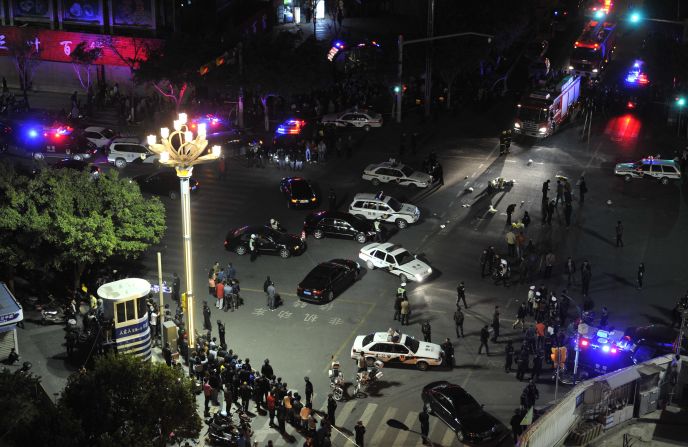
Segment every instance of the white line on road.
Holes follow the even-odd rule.
[[[382,445],[381,442],[388,429],[387,421],[393,418],[398,409],[389,407],[384,414],[381,422],[379,423],[374,436],[373,437],[370,444],[371,446]]]
[[[367,426],[378,406],[378,404],[373,403],[369,403],[366,407],[360,419],[362,421],[364,426]]]
[[[445,446],[451,446],[456,438],[456,434],[450,429],[448,427],[440,443],[440,445]]]
[[[336,417],[336,422],[339,427],[344,427],[347,425],[349,417],[350,417],[358,402],[356,400],[352,400],[343,404],[343,409]],[[334,441],[338,435],[343,436],[338,429],[332,433],[332,440]],[[354,425],[355,423],[350,424]]]
[[[419,413],[415,412],[409,412],[403,423],[409,430],[400,430],[392,445],[395,446],[401,446],[406,445],[405,442],[409,435],[409,431],[412,429],[414,424],[418,417]]]

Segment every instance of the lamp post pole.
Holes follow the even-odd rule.
[[[180,182],[180,194],[182,213],[182,228],[186,290],[187,316],[187,329],[189,349],[193,349],[195,342],[193,290],[193,263],[190,194],[190,180],[194,165],[215,161],[219,159],[221,154],[221,146],[214,146],[208,151],[208,142],[206,138],[206,123],[198,123],[196,136],[188,127],[186,113],[180,113],[178,120],[174,121],[174,131],[172,132],[167,128],[160,128],[160,144],[155,135],[148,135],[147,140],[150,150],[159,155],[159,163],[169,167],[174,167]]]

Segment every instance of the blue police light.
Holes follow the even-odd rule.
[[[642,18],[642,16],[639,12],[635,11],[636,12],[632,12],[629,17],[631,23],[639,23]]]
[[[28,137],[33,139],[38,137],[38,132],[34,129],[30,129],[28,132]]]
[[[606,353],[608,353],[610,350],[610,346],[608,345],[603,345],[602,347],[602,351]]]

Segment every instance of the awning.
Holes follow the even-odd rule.
[[[645,376],[649,376],[660,373],[660,372],[664,371],[664,369],[655,364],[647,364],[639,367],[638,366],[638,371],[641,375]]]
[[[611,389],[616,389],[641,377],[635,367],[630,367],[604,376],[604,380]]]

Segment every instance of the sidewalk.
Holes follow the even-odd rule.
[[[686,427],[688,427],[688,410],[675,406],[667,406],[665,410],[658,410],[638,419],[634,419],[611,430],[590,444],[591,447],[616,447],[625,445],[638,446],[666,447],[671,446],[688,445],[688,433]]]

